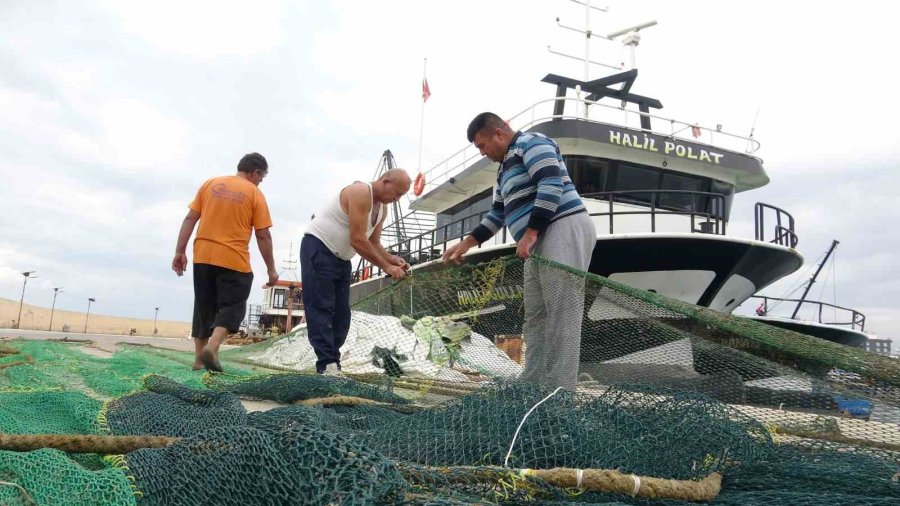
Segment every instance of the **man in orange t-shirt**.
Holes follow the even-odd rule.
[[[218,348],[227,337],[238,330],[246,312],[246,303],[251,291],[253,276],[249,255],[250,231],[255,230],[258,246],[268,269],[268,286],[274,285],[279,277],[274,265],[272,240],[269,228],[273,226],[266,201],[258,186],[267,175],[268,167],[266,159],[258,153],[251,153],[244,156],[239,162],[236,175],[210,178],[199,189],[182,224],[178,237],[172,268],[178,276],[182,276],[187,267],[186,245],[199,219],[200,223],[194,242],[194,260],[193,279],[195,295],[192,332],[195,342],[195,360],[193,368],[222,372],[218,357]]]

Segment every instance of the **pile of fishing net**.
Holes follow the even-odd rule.
[[[310,374],[301,334],[223,352],[226,375],[190,372],[190,354],[125,346],[110,358],[90,357],[71,344],[12,341],[0,353],[0,504],[690,504],[897,504],[900,499],[900,369],[898,361],[673,300],[532,258],[558,273],[560,281],[542,288],[546,294],[585,300],[572,317],[581,319],[582,335],[578,390],[574,392],[517,381],[528,345],[523,319],[524,263],[508,258],[486,264],[413,274],[354,306],[354,334],[348,341],[343,378]],[[248,413],[241,399],[274,400],[278,408]]]

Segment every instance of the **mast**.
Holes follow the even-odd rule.
[[[402,218],[400,202],[392,202],[388,210],[389,215],[385,221],[385,228],[391,228],[395,230],[383,230],[383,236],[393,237],[393,243],[402,242],[408,238],[406,228]],[[397,164],[392,152],[389,149],[384,151],[375,172],[373,180],[377,180],[387,171],[396,168]]]
[[[658,23],[654,20],[642,23],[604,35],[592,31],[590,23],[591,9],[606,13],[609,8],[592,6],[590,0],[569,0],[573,2],[584,6],[585,25],[583,30],[562,24],[559,17],[555,18],[558,27],[584,35],[584,58],[553,50],[550,46],[546,46],[549,52],[561,56],[583,62],[584,70],[584,81],[574,84],[577,103],[582,104],[581,111],[584,118],[589,118],[589,101],[599,99],[595,92],[587,91],[586,87],[596,82],[590,80],[590,64],[596,65],[620,71],[624,65],[613,65],[596,61],[590,59],[590,43],[593,37],[608,41],[612,41],[623,36],[621,43],[629,48],[630,60],[630,70],[636,70],[636,49],[641,39],[640,30],[651,27]],[[563,115],[564,101],[559,101],[556,105],[554,111],[555,116]],[[649,118],[641,115],[642,128],[649,129]],[[565,97],[565,88],[558,87],[557,94],[557,99]],[[627,92],[631,84],[623,82],[620,91]],[[640,111],[645,114],[649,114],[649,108],[645,105],[640,105]],[[582,91],[586,96],[586,101],[582,101]],[[627,101],[622,101],[623,110]]]
[[[801,306],[809,292],[817,277],[833,252],[836,247],[840,242],[834,239],[822,261],[808,283],[790,319],[795,319],[799,311]]]
[[[279,279],[286,279],[289,281],[293,281],[300,282],[300,277],[297,272],[296,266],[297,268],[298,261],[293,254],[293,244],[291,241],[289,248],[289,257],[283,260],[283,266],[282,270],[279,274]]]
[[[290,331],[292,327],[293,306],[298,293],[297,289],[301,286],[300,278],[297,273],[296,266],[298,262],[293,255],[293,244],[291,241],[288,258],[284,260],[284,267],[279,277],[288,281],[288,291],[286,300],[287,310],[287,314],[285,320],[284,332],[286,333]]]

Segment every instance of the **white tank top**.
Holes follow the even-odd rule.
[[[350,261],[357,253],[350,241],[350,230],[349,217],[341,207],[340,198],[343,188],[336,198],[327,203],[318,211],[305,232],[316,237],[321,241],[339,258]],[[366,222],[366,237],[370,237],[383,218],[383,212],[384,206],[380,204],[376,205],[374,201],[371,183],[365,183],[369,188],[370,198],[372,208]]]

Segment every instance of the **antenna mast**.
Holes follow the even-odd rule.
[[[591,64],[613,69],[618,71],[622,70],[622,65],[614,65],[590,60],[590,42],[592,37],[598,37],[608,41],[612,41],[621,36],[625,36],[622,40],[622,44],[629,47],[631,69],[636,69],[636,48],[639,44],[641,38],[639,32],[642,29],[654,26],[658,23],[654,20],[613,32],[605,36],[594,33],[591,29],[590,20],[591,9],[603,12],[608,12],[608,7],[597,7],[591,5],[591,0],[569,0],[585,7],[585,26],[583,30],[562,24],[558,16],[555,21],[559,27],[582,34],[585,38],[584,47],[584,57],[582,58],[553,50],[548,44],[547,50],[554,54],[568,58],[583,61],[584,65],[584,83],[590,83],[590,74],[589,69]],[[588,104],[584,102],[583,114],[586,119],[589,111]],[[581,100],[581,87],[576,85],[576,98]],[[623,109],[625,104],[623,101]]]
[[[300,278],[297,273],[296,267],[298,262],[293,255],[293,244],[291,241],[288,258],[283,260],[284,267],[278,277],[290,281],[300,282]],[[290,274],[290,278],[284,275],[285,273]]]

